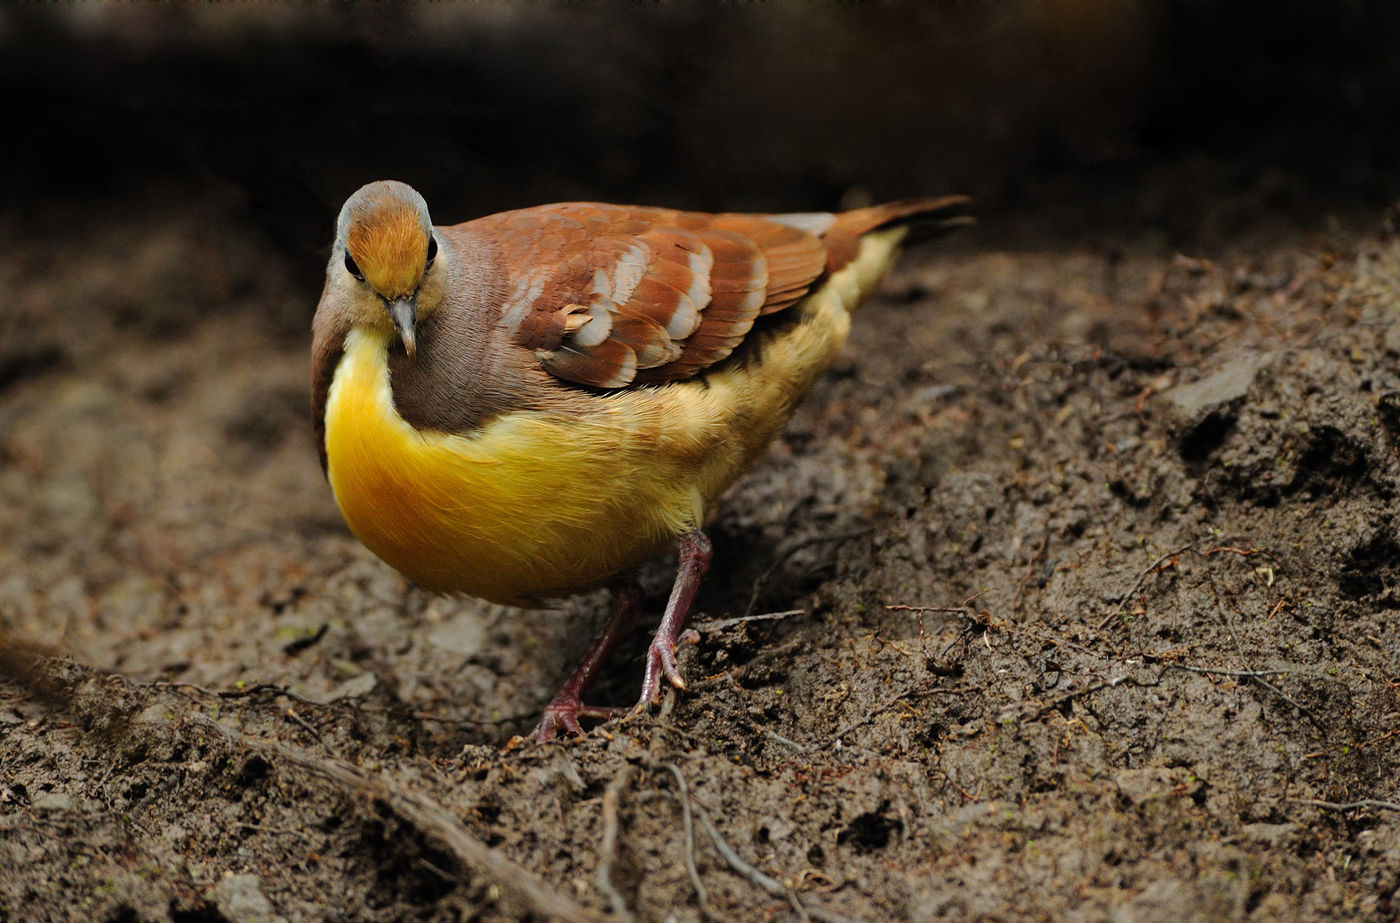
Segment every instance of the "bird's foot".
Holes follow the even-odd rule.
[[[554,739],[561,731],[571,736],[583,736],[585,732],[579,722],[580,718],[598,719],[605,720],[624,714],[627,709],[584,705],[577,694],[566,690],[557,694],[544,709],[542,717],[530,736],[536,742],[544,742]]]
[[[688,688],[678,669],[676,659],[677,644],[657,634],[648,648],[642,691],[637,704],[632,711],[634,715],[643,712],[648,706],[660,703],[661,682],[663,675],[677,690]],[[700,639],[698,633],[688,628],[678,636],[677,643],[697,644]]]

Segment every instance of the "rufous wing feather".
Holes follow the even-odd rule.
[[[910,200],[834,215],[827,213],[769,216],[733,214],[708,215],[663,209],[579,203],[544,206],[491,216],[473,223],[498,243],[498,256],[508,284],[500,320],[516,344],[533,351],[542,368],[561,380],[604,390],[685,379],[726,358],[744,341],[758,317],[783,310],[800,301],[822,277],[854,259],[862,234],[887,225],[926,219],[944,223],[968,201],[961,197]]]

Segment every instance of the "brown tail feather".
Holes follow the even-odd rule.
[[[833,272],[844,266],[857,256],[861,236],[874,230],[898,224],[913,223],[936,234],[974,223],[975,219],[963,212],[972,201],[969,197],[960,195],[951,196],[907,199],[854,210],[838,214],[834,224],[823,236],[828,255],[827,272]]]

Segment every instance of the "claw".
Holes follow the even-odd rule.
[[[634,713],[643,710],[649,705],[659,704],[660,700],[661,679],[662,675],[678,689],[686,689],[686,684],[676,665],[674,645],[659,637],[654,639],[648,650],[642,690]]]
[[[546,707],[539,722],[530,735],[533,740],[543,743],[555,739],[560,731],[576,737],[583,737],[585,733],[579,722],[579,718],[607,720],[624,714],[625,710],[620,708],[583,705],[578,696],[565,690],[556,695]]]
[[[560,693],[546,707],[539,722],[530,735],[533,740],[543,743],[554,739],[560,731],[573,736],[583,736],[583,731],[577,719],[583,706],[576,696],[567,697]]]

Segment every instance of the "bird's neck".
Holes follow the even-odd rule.
[[[419,324],[416,356],[411,358],[390,339],[384,342],[383,355],[389,370],[394,406],[398,414],[416,428],[455,433],[468,433],[498,415],[537,404],[532,397],[532,384],[542,376],[528,352],[495,336],[498,327],[468,311],[447,303],[426,317]]]

